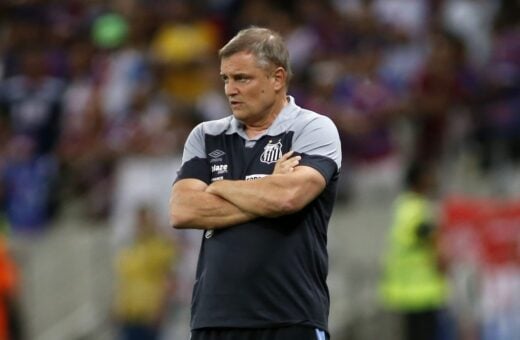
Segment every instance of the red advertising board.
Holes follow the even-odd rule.
[[[467,259],[476,260],[487,266],[498,266],[515,263],[520,265],[520,200],[508,201],[454,197],[445,200],[442,205],[442,213],[440,239],[443,252],[448,259],[458,261]]]

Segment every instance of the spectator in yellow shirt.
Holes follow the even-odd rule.
[[[175,248],[173,242],[158,232],[158,224],[152,210],[147,207],[143,207],[137,211],[137,233],[133,243],[119,251],[116,257],[115,268],[116,272],[115,313],[116,319],[120,329],[120,340],[153,340],[158,339],[164,309],[165,309],[172,280],[172,269],[175,257]]]

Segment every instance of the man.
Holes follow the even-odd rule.
[[[381,293],[382,301],[387,308],[396,312],[402,316],[404,329],[404,339],[415,340],[433,340],[439,338],[440,330],[440,317],[447,298],[447,291],[442,262],[436,246],[437,230],[431,197],[436,192],[437,184],[433,166],[427,162],[413,162],[407,171],[405,179],[406,188],[396,201],[393,221],[389,236],[389,248],[385,255],[385,266],[381,284]]]
[[[285,340],[326,339],[329,298],[326,282],[327,270],[327,226],[333,207],[341,159],[338,132],[331,119],[300,107],[286,94],[290,77],[289,55],[281,37],[271,30],[253,27],[241,31],[220,50],[221,75],[233,115],[222,119],[201,123],[191,133],[185,145],[182,166],[172,190],[170,205],[172,225],[177,228],[196,228],[205,230],[198,265],[192,303],[192,339],[254,339]]]

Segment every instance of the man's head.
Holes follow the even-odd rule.
[[[271,71],[277,67],[283,68],[286,73],[286,86],[288,86],[292,73],[290,65],[289,54],[288,50],[281,36],[276,32],[266,28],[252,27],[240,31],[223,47],[219,50],[219,56],[221,60],[240,52],[245,52],[254,56],[259,66],[267,71]]]
[[[247,125],[268,125],[281,110],[286,100],[287,87],[290,77],[289,54],[280,35],[268,29],[253,27],[241,31],[220,50],[219,55],[221,62],[221,76],[225,85],[225,92],[231,105],[233,113],[237,119],[241,120]]]

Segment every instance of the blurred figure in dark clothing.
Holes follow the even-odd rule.
[[[412,159],[433,160],[439,160],[442,154],[449,123],[454,119],[453,115],[458,113],[457,109],[468,104],[471,96],[476,91],[476,77],[468,67],[462,42],[452,34],[440,31],[432,34],[430,52],[422,68],[419,72],[411,92],[412,107],[411,120],[414,128],[415,142],[415,148]]]
[[[64,88],[64,83],[60,80],[49,76],[46,67],[44,50],[37,47],[25,49],[21,56],[21,69],[19,74],[9,78],[0,84],[0,112],[4,117],[12,134],[23,134],[30,137],[36,144],[36,154],[42,154],[53,153],[59,137],[62,103],[62,95]]]
[[[5,167],[2,172],[2,180],[5,186],[5,196],[7,215],[9,222],[14,230],[35,231],[46,225],[56,208],[56,198],[55,193],[57,173],[55,153],[60,134],[62,104],[63,82],[48,75],[44,57],[46,52],[38,47],[24,49],[21,59],[21,70],[19,74],[9,78],[0,84],[0,112],[3,128],[7,135],[6,139],[10,148]]]
[[[477,140],[480,146],[482,168],[486,171],[509,162],[520,163],[520,24],[518,18],[520,11],[520,6],[516,0],[502,1],[501,7],[496,18],[494,25],[490,58],[483,71],[484,81],[482,89],[480,113],[477,122]]]

